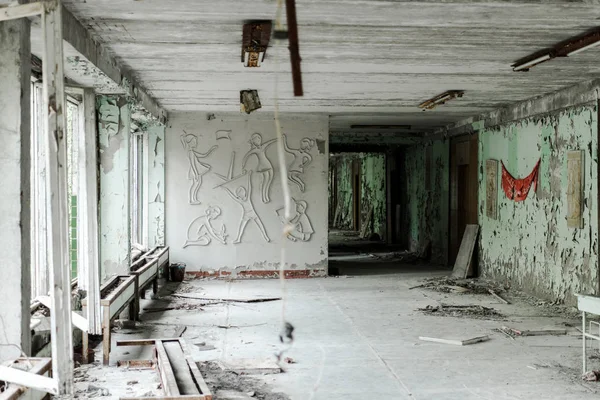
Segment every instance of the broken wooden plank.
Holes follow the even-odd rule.
[[[197,385],[199,389],[200,393],[211,397],[207,398],[207,400],[213,399],[210,390],[203,377],[196,363],[191,356],[190,352],[188,351],[187,346],[185,340],[181,339],[179,342],[187,361],[190,370]]]
[[[134,339],[117,341],[116,344],[118,347],[123,346],[142,346],[155,345],[157,340],[158,341],[166,342],[171,341],[179,341],[179,338],[163,338],[159,339]]]
[[[470,224],[466,226],[465,230],[454,267],[452,277],[465,279],[468,275],[472,263],[473,253],[477,239],[479,230],[479,226],[475,224]]]
[[[491,289],[488,289],[489,293],[494,297],[500,301],[505,304],[509,304],[511,303],[500,296]]]
[[[201,394],[195,383],[192,375],[190,372],[184,352],[179,342],[164,342],[164,348],[170,365],[174,374],[176,384],[180,394],[185,395]]]
[[[567,333],[566,329],[557,329],[535,330],[519,330],[511,328],[507,328],[517,336],[555,336],[566,335]]]
[[[177,297],[204,300],[216,301],[229,302],[241,302],[248,303],[265,302],[281,300],[281,297],[220,297],[208,296],[190,293],[183,293],[179,294],[172,294],[173,297]]]
[[[180,395],[180,393],[175,376],[174,372],[169,361],[169,359],[162,341],[158,340],[155,342],[157,357],[157,362],[158,368],[165,393],[169,396],[176,396]]]
[[[419,337],[420,340],[424,341],[440,343],[445,344],[449,344],[462,346],[487,341],[490,339],[486,334],[485,336],[477,337],[469,339],[463,340],[455,340],[439,338],[425,337]]]

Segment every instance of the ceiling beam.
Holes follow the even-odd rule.
[[[79,53],[93,64],[111,79],[118,84],[124,87],[127,93],[138,101],[144,108],[161,122],[165,124],[168,114],[153,97],[148,94],[146,89],[139,83],[131,71],[127,70],[118,62],[114,58],[104,46],[94,40],[88,30],[74,16],[74,15],[63,6],[63,36],[64,40],[71,44]]]

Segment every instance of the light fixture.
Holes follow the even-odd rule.
[[[572,56],[589,49],[600,45],[600,28],[593,29],[594,30],[560,43],[549,49],[546,49],[533,54],[519,60],[512,65],[514,71],[518,72],[527,71],[532,67],[539,64],[558,57],[567,57]]]
[[[512,65],[513,69],[513,71],[527,71],[532,67],[541,63],[549,60],[554,57],[552,55],[548,53],[538,57],[532,58],[534,59],[524,60],[516,63]]]
[[[259,96],[257,90],[241,90],[240,93],[240,104],[241,112],[244,112],[248,114],[262,107]]]
[[[431,110],[440,105],[444,104],[448,101],[453,99],[462,97],[464,95],[464,91],[460,90],[449,90],[434,97],[419,104],[419,108],[424,109],[422,111]]]
[[[564,52],[566,56],[571,56],[600,45],[600,32],[596,31],[597,32],[590,33],[586,35],[573,40],[561,47],[562,52]],[[562,55],[559,49],[559,56]]]
[[[271,21],[261,21],[249,21],[243,24],[242,47],[241,60],[245,67],[260,67],[264,60],[267,48],[270,40],[272,25]]]

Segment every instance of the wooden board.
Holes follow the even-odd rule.
[[[468,224],[466,227],[456,261],[453,270],[452,277],[464,279],[467,278],[472,263],[473,253],[477,239],[479,230],[479,226],[474,224]]]
[[[493,219],[497,219],[497,212],[498,190],[498,160],[487,159],[486,162],[486,217]]]
[[[567,154],[567,178],[568,182],[567,191],[567,226],[570,228],[583,228],[583,215],[582,211],[583,207],[582,200],[583,202],[583,151],[569,151]]]
[[[485,336],[477,337],[469,339],[463,340],[456,340],[439,338],[425,337],[419,337],[420,340],[438,343],[456,345],[461,346],[473,344],[483,342],[489,340],[489,336]]]
[[[199,294],[189,293],[183,293],[181,294],[173,294],[174,297],[187,298],[193,299],[214,301],[233,302],[255,303],[258,302],[265,302],[281,300],[281,297],[262,297],[258,296],[254,297],[223,297],[207,296]]]
[[[179,342],[164,342],[164,348],[167,354],[169,362],[173,371],[178,389],[181,395],[197,395],[201,393],[198,389],[190,372],[185,355],[181,347]]]

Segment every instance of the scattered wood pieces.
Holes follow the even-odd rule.
[[[154,369],[155,365],[155,363],[151,360],[129,360],[123,361],[119,360],[118,362],[117,360],[117,366],[120,367],[125,367],[129,369]]]
[[[223,329],[235,329],[244,328],[262,326],[267,324],[265,323],[260,323],[262,324],[246,325],[242,326],[228,325],[216,325],[216,327]]]
[[[459,250],[453,270],[452,277],[457,278],[467,278],[471,269],[472,264],[473,254],[479,231],[479,226],[475,224],[470,224],[466,226]]]
[[[281,297],[221,297],[207,296],[198,294],[190,293],[181,293],[177,294],[172,294],[172,296],[177,297],[204,300],[218,301],[225,302],[239,302],[248,303],[267,302],[281,300]]]
[[[447,344],[463,346],[473,344],[490,340],[489,336],[485,336],[477,337],[469,339],[463,340],[455,340],[439,338],[425,337],[419,337],[420,340],[424,341],[440,343]]]
[[[498,300],[505,304],[510,304],[510,302],[503,298],[492,290],[493,289],[488,289],[489,293]]]
[[[555,336],[566,335],[567,333],[566,329],[556,329],[534,330],[518,330],[504,326],[499,330],[502,332],[513,337],[518,336]]]

